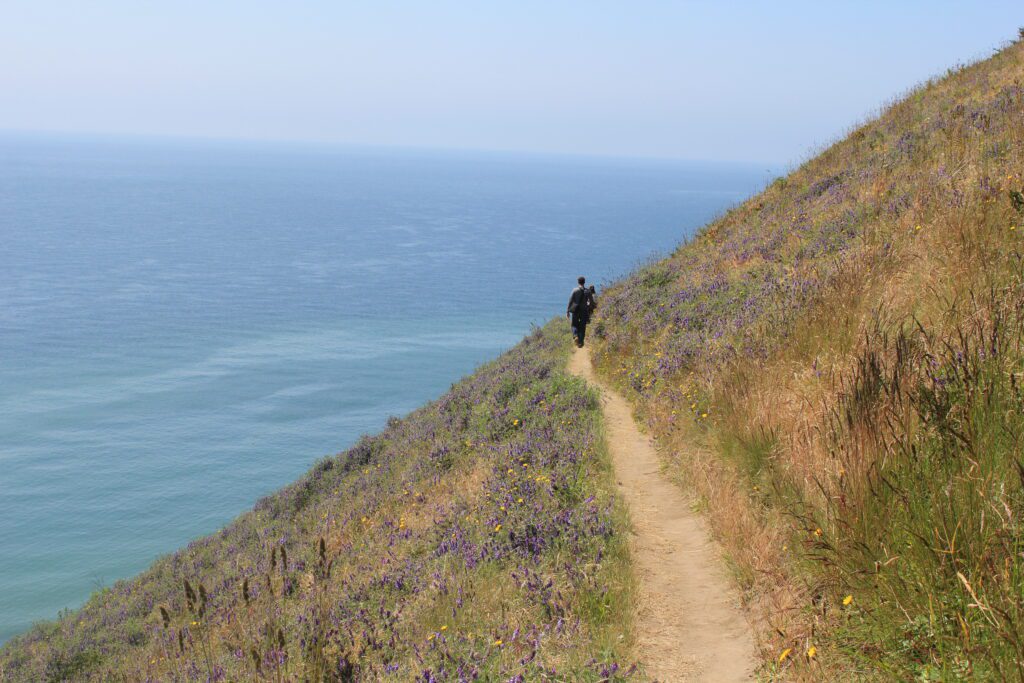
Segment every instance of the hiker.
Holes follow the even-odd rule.
[[[593,285],[588,289],[585,284],[585,277],[581,276],[578,279],[578,285],[571,293],[567,309],[567,317],[570,322],[574,342],[577,347],[583,347],[584,343],[586,326],[593,311],[596,307],[596,290]]]

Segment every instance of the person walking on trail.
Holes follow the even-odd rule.
[[[581,276],[578,279],[578,285],[571,293],[567,308],[567,317],[570,321],[573,339],[577,347],[583,347],[585,338],[585,330],[593,311],[596,307],[596,289],[592,286],[587,289],[585,277]]]

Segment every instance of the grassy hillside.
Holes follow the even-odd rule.
[[[1024,347],[1024,249],[1024,45],[1020,41],[988,59],[921,86],[867,124],[712,224],[666,259],[652,264],[605,292],[594,335],[600,369],[630,394],[663,447],[675,477],[698,492],[759,623],[766,673],[809,679],[1018,680],[1024,678],[1024,453]]]
[[[630,652],[630,581],[623,515],[610,496],[611,479],[600,435],[600,415],[593,392],[563,372],[566,331],[548,326],[456,386],[441,398],[338,456],[321,461],[300,481],[265,499],[222,531],[158,561],[140,576],[99,592],[81,609],[12,641],[0,653],[0,679],[13,681],[110,680],[144,681],[335,680],[614,680]]]

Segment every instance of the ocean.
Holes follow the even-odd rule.
[[[717,214],[764,186],[770,172],[758,165],[229,142],[5,134],[0,137],[0,642],[85,601],[92,591],[139,572],[155,558],[221,527],[264,495],[295,479],[314,462],[442,393],[454,382],[563,310],[578,274],[600,285],[669,250]]]

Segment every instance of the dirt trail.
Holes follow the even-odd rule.
[[[651,678],[664,682],[705,681],[720,683],[751,680],[756,654],[750,630],[709,533],[683,493],[660,473],[660,459],[649,439],[638,430],[628,401],[595,377],[587,350],[575,349],[568,370],[601,389],[607,437],[619,490],[628,506],[634,529],[632,550],[639,578],[639,602],[636,624],[640,659]]]

